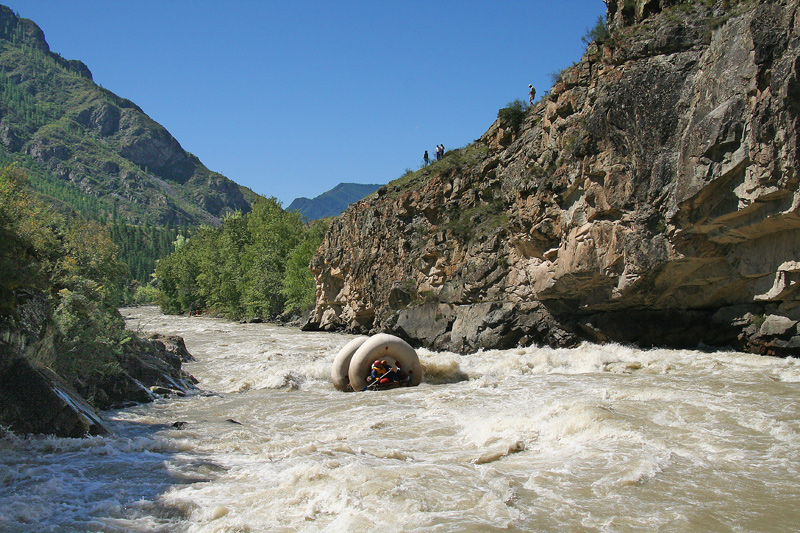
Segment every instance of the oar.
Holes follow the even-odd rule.
[[[376,384],[380,382],[380,380],[387,376],[392,370],[391,369],[371,383],[361,389],[361,391],[365,391]]]

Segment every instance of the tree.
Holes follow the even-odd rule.
[[[595,41],[598,44],[602,44],[606,42],[610,35],[607,25],[603,16],[598,16],[594,28],[587,28],[585,35],[581,38],[583,43],[587,46]]]
[[[311,259],[321,244],[328,225],[319,221],[310,226],[303,239],[289,254],[286,261],[286,266],[281,293],[286,299],[286,307],[285,311],[290,313],[306,311],[314,306],[316,294],[316,287],[314,278],[309,267]]]
[[[159,260],[156,270],[160,303],[163,311],[169,313],[181,313],[199,310],[209,310],[231,319],[269,318],[286,312],[293,312],[304,309],[313,304],[314,282],[309,269],[310,259],[320,243],[325,230],[323,222],[306,226],[298,212],[287,213],[274,197],[256,202],[249,214],[234,213],[224,218],[221,228],[204,228],[181,245],[171,255]]]
[[[498,118],[502,127],[508,129],[513,129],[515,132],[518,131],[528,110],[528,104],[522,100],[517,99],[498,111]]]
[[[55,213],[31,195],[24,172],[15,167],[5,167],[0,172],[0,253],[0,323],[13,325],[21,306],[17,299],[18,295],[28,296],[35,292],[48,300],[47,315],[42,318],[52,349],[26,349],[18,347],[23,354],[53,369],[75,384],[84,376],[113,371],[115,358],[128,338],[122,318],[116,309],[125,267],[117,260],[117,250],[106,227],[80,219],[67,219]],[[33,346],[42,339],[27,339]]]

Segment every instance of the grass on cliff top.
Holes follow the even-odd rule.
[[[433,177],[446,173],[458,171],[474,164],[485,157],[489,151],[488,147],[477,142],[446,152],[442,160],[433,162],[414,171],[407,169],[403,175],[387,184],[387,195],[395,196],[407,190],[416,188],[425,184]]]

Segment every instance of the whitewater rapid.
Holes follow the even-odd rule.
[[[305,331],[265,324],[238,324],[216,319],[163,316],[154,308],[122,309],[131,329],[181,335],[197,361],[183,367],[201,381],[197,394],[104,413],[115,435],[83,439],[21,438],[9,434],[0,439],[0,531],[438,531],[792,531],[800,528],[800,362],[738,353],[707,353],[689,350],[640,350],[617,345],[583,345],[575,349],[525,348],[463,355],[418,350],[426,376],[420,387],[365,393],[338,393],[330,383],[330,367],[335,355],[353,336]]]

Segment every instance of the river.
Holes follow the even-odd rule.
[[[583,345],[574,349],[524,348],[464,355],[418,350],[426,375],[419,387],[378,392],[342,393],[332,388],[329,375],[333,357],[352,335],[302,332],[296,328],[161,315],[156,308],[122,309],[131,329],[181,335],[197,361],[184,365],[200,381],[198,394],[105,413],[114,435],[81,439],[3,437],[0,441],[0,531],[215,531],[435,531],[796,531],[800,526],[800,366],[799,361],[728,352],[707,353],[689,350],[642,350],[616,345]]]

